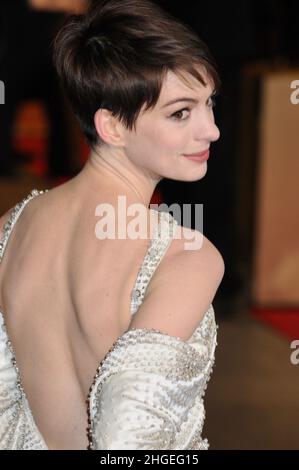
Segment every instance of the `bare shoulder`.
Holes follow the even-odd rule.
[[[204,262],[208,262],[211,269],[218,269],[224,273],[224,261],[222,255],[213,243],[205,236],[200,232],[198,230],[179,226],[182,231],[183,235],[179,236],[174,242],[178,242],[173,254],[185,259],[186,261],[190,263],[190,267],[194,266],[196,268],[198,262],[202,263]]]
[[[190,337],[198,326],[213,300],[224,275],[225,265],[221,254],[211,241],[195,230],[185,229],[189,232],[188,237],[189,241],[192,234],[202,238],[201,248],[192,250],[185,248],[185,239],[179,239],[173,240],[167,257],[165,256],[156,270],[148,286],[144,300],[138,311],[131,320],[130,328],[154,328],[172,336],[179,337],[185,341]]]

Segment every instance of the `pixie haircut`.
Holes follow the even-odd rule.
[[[59,32],[54,42],[54,62],[64,90],[69,99],[83,131],[91,147],[102,143],[94,124],[94,115],[99,108],[106,108],[128,129],[135,129],[137,119],[143,106],[145,111],[154,107],[158,101],[165,76],[169,70],[177,74],[184,80],[183,74],[189,73],[203,85],[207,85],[198,69],[203,67],[217,92],[221,86],[215,63],[207,47],[192,29],[165,11],[157,4],[149,0],[96,0],[91,3],[86,14],[75,16],[70,16]]]

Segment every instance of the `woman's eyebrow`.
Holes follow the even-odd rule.
[[[191,98],[186,97],[182,97],[180,98],[174,99],[168,102],[161,107],[161,108],[165,108],[165,107],[169,106],[178,102],[183,102],[181,101],[187,102],[198,103],[198,100]]]
[[[196,99],[188,97],[180,97],[182,98],[178,98],[171,100],[163,105],[162,107],[161,105],[161,109],[176,103],[181,102],[187,102],[194,103],[196,104],[200,102]],[[217,93],[216,92],[215,89],[210,95],[209,97],[210,97]]]

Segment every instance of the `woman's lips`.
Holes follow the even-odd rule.
[[[201,162],[206,161],[209,159],[209,150],[206,150],[206,151],[196,154],[184,155],[184,157],[185,157],[192,160]]]

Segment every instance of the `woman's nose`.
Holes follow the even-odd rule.
[[[220,131],[213,119],[209,118],[205,122],[201,122],[201,125],[196,127],[196,136],[197,140],[205,140],[211,142],[217,141],[219,139],[220,135]]]
[[[220,136],[220,131],[218,127],[215,123],[214,121],[211,131],[211,141],[213,141],[213,142],[218,140]]]

